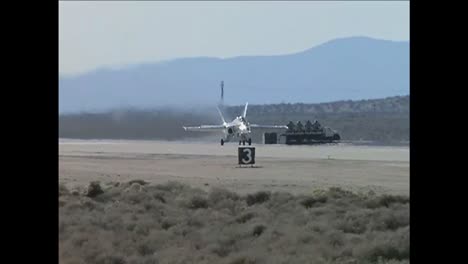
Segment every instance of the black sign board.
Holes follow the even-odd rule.
[[[239,147],[238,150],[238,164],[241,165],[251,165],[255,164],[255,147]]]

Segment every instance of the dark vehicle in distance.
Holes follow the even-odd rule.
[[[304,126],[300,120],[295,124],[291,120],[287,126],[288,128],[286,132],[280,135],[280,142],[290,145],[297,144],[314,144],[333,143],[339,141],[341,138],[338,132],[328,127],[322,126],[316,119],[313,123],[308,120]]]

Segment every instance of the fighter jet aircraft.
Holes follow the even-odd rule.
[[[226,122],[218,106],[217,109],[219,113],[223,123],[220,125],[204,125],[193,127],[182,127],[187,131],[206,131],[223,130],[224,136],[220,141],[221,145],[224,145],[225,142],[233,141],[233,139],[239,139],[239,145],[243,144],[244,146],[247,141],[250,146],[252,142],[251,137],[251,128],[268,129],[286,129],[289,127],[282,125],[266,125],[250,124],[246,119],[248,103],[246,103],[243,114],[237,117],[230,122]]]
[[[230,122],[226,122],[220,109],[217,106],[217,109],[222,121],[222,125],[204,125],[193,127],[183,127],[185,131],[206,131],[223,130],[224,136],[220,141],[221,145],[224,145],[225,142],[229,142],[235,139],[239,139],[239,145],[243,144],[244,146],[247,141],[250,146],[252,142],[251,137],[251,129],[286,129],[289,127],[282,125],[266,125],[250,124],[246,118],[248,106],[248,102],[247,101],[242,115],[237,117]],[[223,83],[221,83],[221,100],[223,100]]]

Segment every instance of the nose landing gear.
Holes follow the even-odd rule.
[[[221,144],[222,147],[224,144],[224,140],[222,138],[220,142]]]

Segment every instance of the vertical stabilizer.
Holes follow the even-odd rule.
[[[245,106],[244,111],[242,116],[245,118],[246,118],[247,111],[248,107],[248,101]]]
[[[221,94],[220,105],[224,105],[224,81],[221,81]]]
[[[218,106],[217,108],[218,112],[222,120],[224,126],[225,124],[226,126],[226,122],[223,116],[222,112],[219,108]]]

